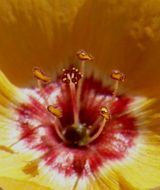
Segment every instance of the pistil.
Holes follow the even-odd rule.
[[[73,68],[66,70],[68,69],[64,69],[63,72],[64,72],[63,74],[62,81],[67,84],[69,85],[70,94],[71,98],[73,111],[74,121],[74,126],[78,126],[80,124],[79,119],[79,112],[77,98],[77,91],[76,86],[77,86],[79,81],[82,77],[82,74],[77,70],[79,69],[77,69],[73,67]]]

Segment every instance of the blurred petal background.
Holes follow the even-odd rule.
[[[160,0],[73,0],[75,1],[66,0],[1,0],[0,7],[0,69],[4,71],[11,80],[18,85],[26,85],[32,78],[31,70],[33,66],[37,65],[48,71],[54,72],[58,67],[58,65],[63,63],[79,49],[84,49],[92,53],[95,57],[94,66],[103,75],[109,74],[112,69],[116,68],[122,70],[127,76],[127,80],[125,87],[135,94],[160,97],[160,85],[158,85],[160,81],[159,73],[160,75],[160,55],[159,51],[160,45]]]

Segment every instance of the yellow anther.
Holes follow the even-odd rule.
[[[108,109],[106,107],[102,107],[100,110],[100,112],[101,116],[107,120],[110,120],[110,115]]]
[[[83,50],[79,50],[77,53],[77,57],[81,60],[83,61],[84,60],[89,60],[90,61],[94,59],[92,55],[88,54],[87,52]]]
[[[50,104],[47,108],[50,113],[51,113],[58,118],[61,118],[62,116],[62,111],[59,109],[51,105]]]
[[[33,73],[34,77],[41,81],[45,82],[46,83],[50,82],[52,80],[39,68],[35,67],[33,70]]]
[[[111,74],[111,78],[114,80],[115,80],[119,81],[124,82],[125,78],[125,75],[121,72],[118,70],[113,70]]]
[[[30,175],[33,177],[37,176],[39,173],[38,168],[39,160],[35,160],[31,161],[26,165],[22,168],[22,170],[25,174]]]
[[[11,154],[15,153],[11,148],[3,145],[0,145],[0,151],[4,151]]]

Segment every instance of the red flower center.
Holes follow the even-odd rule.
[[[63,81],[67,81],[67,84],[59,81],[45,85],[39,89],[34,89],[29,92],[29,102],[23,104],[17,109],[21,130],[21,135],[19,140],[24,142],[27,147],[34,150],[39,151],[43,153],[41,157],[45,162],[49,166],[68,175],[70,175],[76,172],[79,175],[87,175],[86,165],[88,162],[92,171],[96,170],[105,161],[111,161],[123,159],[127,155],[128,151],[134,144],[134,140],[138,133],[136,123],[136,118],[128,113],[127,113],[130,103],[134,101],[132,98],[124,95],[113,97],[112,92],[109,87],[104,87],[100,81],[96,80],[92,77],[83,79],[83,83],[81,89],[79,104],[79,106],[75,100],[76,96],[73,96],[77,91],[76,83],[73,89],[68,83],[68,78],[63,77]],[[80,78],[80,74],[74,70],[76,77],[73,81],[75,84]],[[69,74],[65,71],[66,76]],[[52,105],[51,108],[47,106]]]

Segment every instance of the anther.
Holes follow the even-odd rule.
[[[47,108],[49,112],[53,114],[55,117],[60,118],[62,117],[62,111],[59,109],[51,105],[50,104]]]
[[[47,109],[54,117],[54,121],[53,121],[55,129],[56,132],[60,139],[64,142],[66,141],[63,135],[63,133],[61,123],[59,119],[60,118],[63,116],[62,113],[63,112],[59,109],[51,105],[50,104],[47,108]]]
[[[102,107],[100,110],[100,115],[107,120],[110,120],[110,115],[108,110],[107,107]]]
[[[125,75],[121,72],[118,70],[113,70],[111,74],[111,78],[114,80],[124,82],[125,78]]]
[[[111,78],[114,80],[115,80],[114,90],[113,93],[113,97],[112,98],[110,106],[115,99],[117,95],[118,87],[119,89],[119,84],[120,82],[124,82],[125,78],[126,78],[124,74],[118,70],[113,70],[111,74]]]
[[[87,52],[83,50],[79,50],[77,53],[77,57],[82,61],[85,60],[89,60],[90,61],[94,59],[92,55],[87,53]]]
[[[36,67],[34,68],[33,69],[33,74],[35,78],[45,83],[47,83],[51,81],[51,80],[40,68]]]

